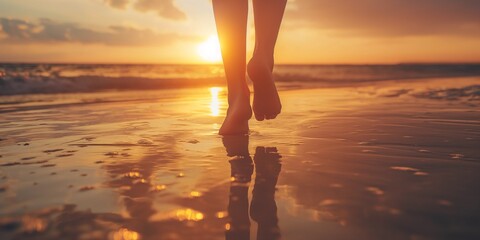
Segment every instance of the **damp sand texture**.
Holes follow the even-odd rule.
[[[175,90],[137,91],[9,96],[0,97],[0,239],[306,239],[480,239],[480,153],[480,81],[478,77],[463,78],[386,81],[366,86],[298,89],[282,87],[283,113],[274,121],[250,122],[250,136],[222,138],[216,134],[222,122],[226,108],[226,90],[222,87]]]

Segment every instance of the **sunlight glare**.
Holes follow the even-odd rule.
[[[210,36],[206,41],[202,43],[198,46],[197,51],[200,57],[209,62],[216,63],[221,62],[222,58],[221,53],[219,41],[217,37],[215,36]]]
[[[117,231],[112,233],[110,238],[116,240],[139,240],[140,238],[140,234],[137,232],[130,230],[126,228],[121,228],[121,229]]]
[[[176,211],[176,216],[178,220],[183,221],[199,221],[204,219],[204,217],[203,213],[187,208],[188,209],[180,209]]]
[[[210,87],[211,99],[210,108],[211,112],[210,116],[219,116],[220,114],[220,105],[219,94],[222,90],[222,88],[220,87],[212,87],[211,89]]]

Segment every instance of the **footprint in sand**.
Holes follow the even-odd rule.
[[[142,145],[151,145],[154,143],[150,140],[146,139],[141,139],[137,141],[137,144]]]
[[[10,162],[8,163],[0,164],[0,167],[13,166],[22,164],[19,162]]]
[[[43,152],[48,154],[56,152],[62,151],[65,149],[51,149],[47,150],[43,151]]]
[[[39,166],[43,168],[49,167],[53,167],[57,165],[55,164],[46,164]]]
[[[107,156],[114,157],[119,155],[119,152],[108,152],[103,155]]]
[[[84,186],[78,189],[80,190],[77,191],[81,192],[84,192],[89,191],[94,189],[94,187],[92,186]]]
[[[62,154],[56,155],[56,157],[60,158],[63,157],[67,157],[75,155],[70,153],[69,153],[67,154]]]

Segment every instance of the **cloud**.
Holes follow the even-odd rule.
[[[129,4],[129,0],[104,0],[105,2],[106,3],[111,6],[115,8],[122,9],[126,9],[127,5]]]
[[[150,46],[167,45],[180,40],[197,40],[198,37],[182,35],[171,33],[157,33],[152,30],[121,26],[111,26],[104,31],[95,30],[82,27],[77,24],[56,22],[49,19],[41,19],[36,22],[31,22],[20,19],[16,19],[0,18],[0,35],[4,38],[0,38],[0,42],[24,44],[22,43],[71,43],[94,44],[116,45],[123,46]]]
[[[292,22],[302,22],[312,27],[328,30],[339,30],[347,33],[389,36],[446,35],[480,36],[480,1],[476,0],[420,0],[416,1],[400,0],[297,0],[292,2],[293,7],[289,8],[289,16]]]
[[[136,4],[133,6],[139,11],[146,12],[150,11],[154,11],[155,12],[160,16],[171,19],[178,20],[182,20],[186,18],[186,15],[181,11],[173,4],[173,0],[137,0]]]
[[[174,4],[174,0],[105,0],[103,1],[112,7],[120,9],[126,9],[128,5],[132,4],[134,9],[141,12],[155,12],[158,16],[169,19],[176,20],[182,20],[186,19],[186,15]]]

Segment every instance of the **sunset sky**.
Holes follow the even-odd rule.
[[[0,62],[64,62],[87,63],[205,63],[209,61],[198,53],[199,46],[216,34],[210,0],[0,0]],[[480,62],[480,1],[473,0],[289,0],[278,44],[276,57],[278,63],[352,63],[356,64],[373,63],[434,62]],[[254,39],[253,31],[249,31],[249,41]]]

